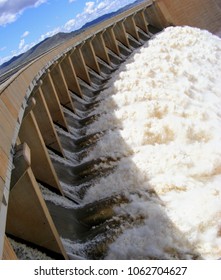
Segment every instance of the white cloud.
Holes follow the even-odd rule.
[[[97,0],[93,1],[86,2],[83,12],[78,14],[76,17],[69,20],[62,26],[60,26],[46,33],[41,35],[39,39],[29,44],[25,44],[24,38],[29,35],[29,31],[25,31],[21,37],[21,40],[19,44],[19,49],[11,52],[11,56],[0,58],[0,65],[8,60],[14,56],[16,56],[28,50],[41,41],[58,33],[59,32],[69,32],[80,28],[87,22],[91,21],[98,17],[111,12],[115,11],[120,8],[130,3],[132,3],[136,0],[105,0],[101,1]],[[0,0],[0,26],[15,21],[20,14],[28,7],[36,7],[42,4],[47,2],[47,0],[23,0],[19,1],[11,0]],[[77,1],[75,0],[69,0],[70,3]],[[8,9],[5,8],[8,7]]]
[[[25,40],[23,39],[21,39],[19,45],[19,50],[21,50],[25,44]]]
[[[96,2],[94,1],[90,1],[85,3],[85,6],[82,13],[79,13],[76,17],[69,20],[62,26],[60,26],[46,33],[41,35],[39,39],[36,43],[37,43],[60,32],[69,32],[78,29],[83,26],[86,22],[93,20],[98,17],[111,12],[115,11],[120,8],[126,5],[135,1],[136,0],[121,0],[119,4],[119,0],[103,0],[105,1],[96,0]],[[70,3],[77,1],[75,0],[69,0]]]
[[[19,45],[18,50],[15,50],[11,51],[11,55],[6,57],[0,58],[0,65],[10,59],[14,56],[17,56],[21,54],[26,52],[27,51],[35,45],[36,45],[36,42],[33,42],[29,44],[25,44],[25,40],[23,39],[21,39]]]
[[[29,31],[26,31],[22,34],[21,38],[23,38],[27,37],[30,33]]]
[[[98,9],[102,9],[106,7],[104,6],[106,6],[104,2],[102,2],[98,4]]]
[[[95,10],[96,12],[96,6],[94,9],[95,3],[96,2],[86,2],[86,6],[84,10],[84,13],[87,14],[92,14]]]
[[[17,15],[8,13],[2,13],[0,16],[0,26],[7,25],[5,24],[11,23],[15,21],[17,17]]]
[[[58,33],[59,32],[61,32],[61,27],[58,27],[46,33],[41,35],[39,40],[37,41],[39,42],[47,38],[48,37],[50,37]]]
[[[2,57],[0,57],[0,65],[6,62],[12,58],[11,54],[10,56]]]
[[[4,25],[3,26],[13,22],[17,20],[18,17],[22,14],[24,10],[31,7],[35,7],[35,8],[41,5],[42,4],[47,2],[47,0],[21,0],[17,1],[13,0],[0,0],[0,25]]]
[[[29,44],[24,44],[22,48],[23,49],[21,49],[19,54],[22,53],[24,53],[33,47],[36,43],[33,42]]]
[[[34,5],[34,7],[37,7],[41,5],[42,4],[46,3],[48,1],[46,0],[38,0]]]
[[[41,35],[39,39],[35,41],[28,44],[25,44],[25,40],[24,37],[26,37],[29,33],[28,31],[24,32],[24,33],[21,37],[21,39],[18,46],[18,50],[15,50],[11,51],[11,55],[9,55],[5,57],[0,57],[0,65],[9,60],[14,56],[17,56],[27,51],[33,47],[34,46],[41,41],[42,41],[48,37],[52,36],[61,31],[60,27],[59,27],[46,33]],[[3,47],[5,48],[0,49],[0,51],[2,51],[7,47]]]
[[[0,0],[0,7],[8,1],[6,0]]]
[[[120,0],[122,1],[116,0],[105,0],[101,1],[98,0],[94,1],[90,1],[85,3],[85,6],[83,12],[78,14],[76,17],[77,19],[76,23],[73,27],[77,29],[81,27],[87,22],[91,21],[107,13],[109,13],[118,10],[118,9],[123,7],[128,4],[135,2],[135,0]]]
[[[76,20],[74,19],[72,19],[67,22],[66,23],[64,26],[64,31],[69,31],[73,30],[76,25]]]

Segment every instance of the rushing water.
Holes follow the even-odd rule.
[[[172,259],[176,258],[191,259],[196,258],[215,259],[221,256],[221,115],[221,43],[220,39],[206,31],[188,27],[171,27],[163,31],[141,48],[122,65],[112,78],[107,89],[100,94],[100,104],[94,112],[101,117],[89,126],[88,133],[94,133],[100,131],[106,131],[84,160],[110,157],[118,160],[117,168],[110,174],[102,178],[89,189],[84,198],[84,204],[100,199],[121,193],[128,197],[130,203],[123,204],[115,208],[116,214],[126,214],[134,219],[142,217],[142,223],[131,228],[125,228],[118,238],[110,245],[106,259]]]
[[[14,240],[10,238],[9,237],[10,244],[11,244],[14,251],[15,252],[18,259],[27,260],[52,260],[52,258],[51,258],[46,254],[35,248],[33,248],[20,242]]]
[[[69,125],[70,133],[56,126],[66,158],[49,151],[50,155],[66,197],[59,196],[40,185],[41,190],[69,256],[74,259],[89,258],[124,259],[218,259],[221,255],[221,101],[221,40],[206,31],[188,27],[170,27],[161,32],[139,49],[124,62],[106,84],[104,90],[95,98],[88,95],[84,104],[79,104],[80,118],[66,109],[63,109]],[[90,108],[87,112],[80,112],[84,106]],[[85,104],[93,99],[94,106]],[[90,95],[92,90],[87,89]]]

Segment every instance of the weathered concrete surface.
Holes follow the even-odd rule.
[[[41,193],[32,171],[29,167],[27,170],[17,183],[14,185],[10,193],[10,197],[8,211],[8,216],[6,228],[6,232],[11,235],[27,241],[62,255],[65,259],[69,259],[68,258],[62,244],[47,207]]]
[[[22,143],[26,142],[31,150],[31,158],[32,156],[31,165],[32,169],[35,176],[39,181],[47,183],[48,185],[57,190],[62,194],[63,193],[60,184],[49,156],[36,121],[32,112],[25,117],[22,123],[19,133],[19,137]]]
[[[206,29],[215,34],[221,35],[221,0],[155,0],[155,5],[159,8],[166,19],[170,24],[175,25],[187,25],[200,28],[202,29]]]

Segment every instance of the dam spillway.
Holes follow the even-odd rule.
[[[1,110],[1,120],[4,125],[1,134],[1,154],[4,164],[1,168],[2,205],[1,210],[1,235],[5,240],[5,255],[16,257],[9,242],[15,247],[29,246],[45,253],[52,258],[63,259],[76,259],[81,258],[98,259],[103,258],[108,246],[121,231],[121,225],[130,226],[141,221],[133,221],[127,216],[114,216],[113,207],[127,202],[127,198],[120,194],[95,201],[91,203],[81,204],[85,194],[94,182],[103,176],[107,176],[115,167],[118,158],[103,158],[84,160],[105,131],[100,131],[88,134],[87,127],[99,117],[92,113],[100,101],[99,96],[101,91],[105,90],[110,85],[109,81],[120,65],[138,48],[169,24],[156,5],[149,0],[142,4],[120,16],[107,22],[102,26],[96,27],[92,35],[92,30],[86,31],[78,37],[59,46],[21,69],[2,86],[1,93],[1,102],[4,103]],[[82,256],[80,247],[84,247],[86,254]],[[11,108],[8,116],[5,107]],[[71,247],[74,242],[78,241],[77,245]]]

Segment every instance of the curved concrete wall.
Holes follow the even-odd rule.
[[[220,35],[221,33],[221,0],[162,0],[154,0],[155,4],[161,11],[168,22],[173,25],[187,25],[195,27],[198,27],[202,29],[206,29],[213,33]]]

